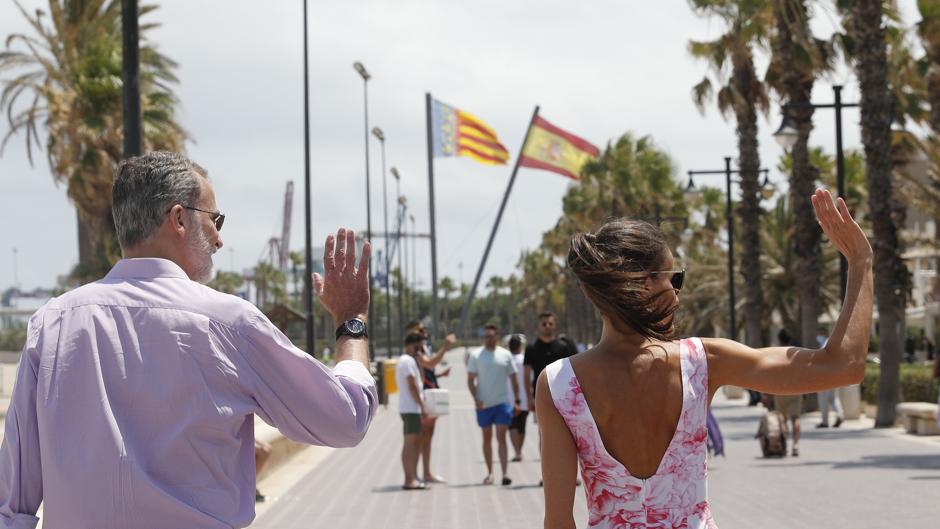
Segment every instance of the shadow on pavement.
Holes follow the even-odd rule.
[[[402,485],[385,485],[387,486],[374,487],[370,492],[377,493],[386,493],[393,492],[410,493],[414,492],[415,493],[425,492],[430,490],[434,487],[429,487],[425,489],[415,489],[407,490],[402,488]]]
[[[459,489],[481,487],[492,487],[505,488],[498,484],[499,483],[493,484],[485,484],[481,482],[469,483],[458,484],[450,485],[449,488]]]
[[[853,461],[846,461],[835,463],[834,468],[850,468],[866,467],[899,469],[940,470],[940,458],[935,454],[927,454],[923,455],[879,455],[865,456],[861,460]]]
[[[529,484],[513,485],[509,487],[506,487],[512,490],[519,490],[530,489],[537,488],[535,489],[542,488],[542,486],[541,485],[532,483],[534,484]]]
[[[776,464],[768,463],[773,460],[758,457],[754,460],[768,461],[767,464],[754,465],[758,467],[805,466],[828,466],[832,469],[847,469],[870,468],[899,469],[934,470],[940,470],[940,458],[935,454],[913,455],[896,455],[880,455],[864,456],[861,460],[841,461],[804,461],[791,457],[778,459],[782,464]],[[921,477],[917,479],[940,479],[940,475],[933,477]]]

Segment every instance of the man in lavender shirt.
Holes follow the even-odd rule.
[[[354,232],[342,229],[325,241],[324,276],[315,276],[316,294],[337,322],[336,365],[332,370],[299,350],[253,305],[236,297],[219,293],[201,284],[211,277],[213,253],[223,246],[219,231],[224,223],[205,170],[176,153],[152,153],[122,162],[113,187],[113,215],[124,258],[101,280],[52,299],[31,318],[0,450],[0,527],[34,528],[40,502],[44,502],[44,529],[109,529],[228,528],[248,526],[254,516],[253,415],[257,415],[295,441],[338,447],[353,447],[363,439],[379,402],[369,370],[365,321],[369,302],[367,265],[370,247],[367,242],[357,269]]]

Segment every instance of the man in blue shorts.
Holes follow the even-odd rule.
[[[511,352],[498,346],[499,330],[496,325],[486,324],[484,335],[484,347],[473,352],[468,360],[468,387],[475,400],[477,421],[482,430],[483,438],[483,451],[487,469],[487,475],[482,483],[493,484],[492,459],[492,438],[495,425],[502,476],[502,485],[508,485],[512,482],[507,473],[508,461],[507,430],[515,414],[519,412],[520,396],[520,389],[516,376],[517,370]],[[507,379],[512,387],[512,395],[510,395]]]

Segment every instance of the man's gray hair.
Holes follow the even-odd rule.
[[[171,152],[153,152],[126,159],[119,164],[112,190],[112,212],[119,243],[122,248],[131,248],[145,241],[154,235],[162,223],[167,211],[175,205],[194,206],[200,198],[200,186],[199,177],[207,178],[206,170],[180,154]]]

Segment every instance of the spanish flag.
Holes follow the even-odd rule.
[[[494,130],[479,119],[465,111],[458,109],[436,100],[432,99],[432,128],[433,156],[437,157],[460,156],[467,156],[481,163],[489,165],[506,165],[509,155],[507,149],[499,140]]]
[[[535,116],[520,158],[519,165],[554,172],[578,181],[581,168],[589,161],[597,158],[601,152],[597,147],[583,139],[555,126],[539,116]]]

